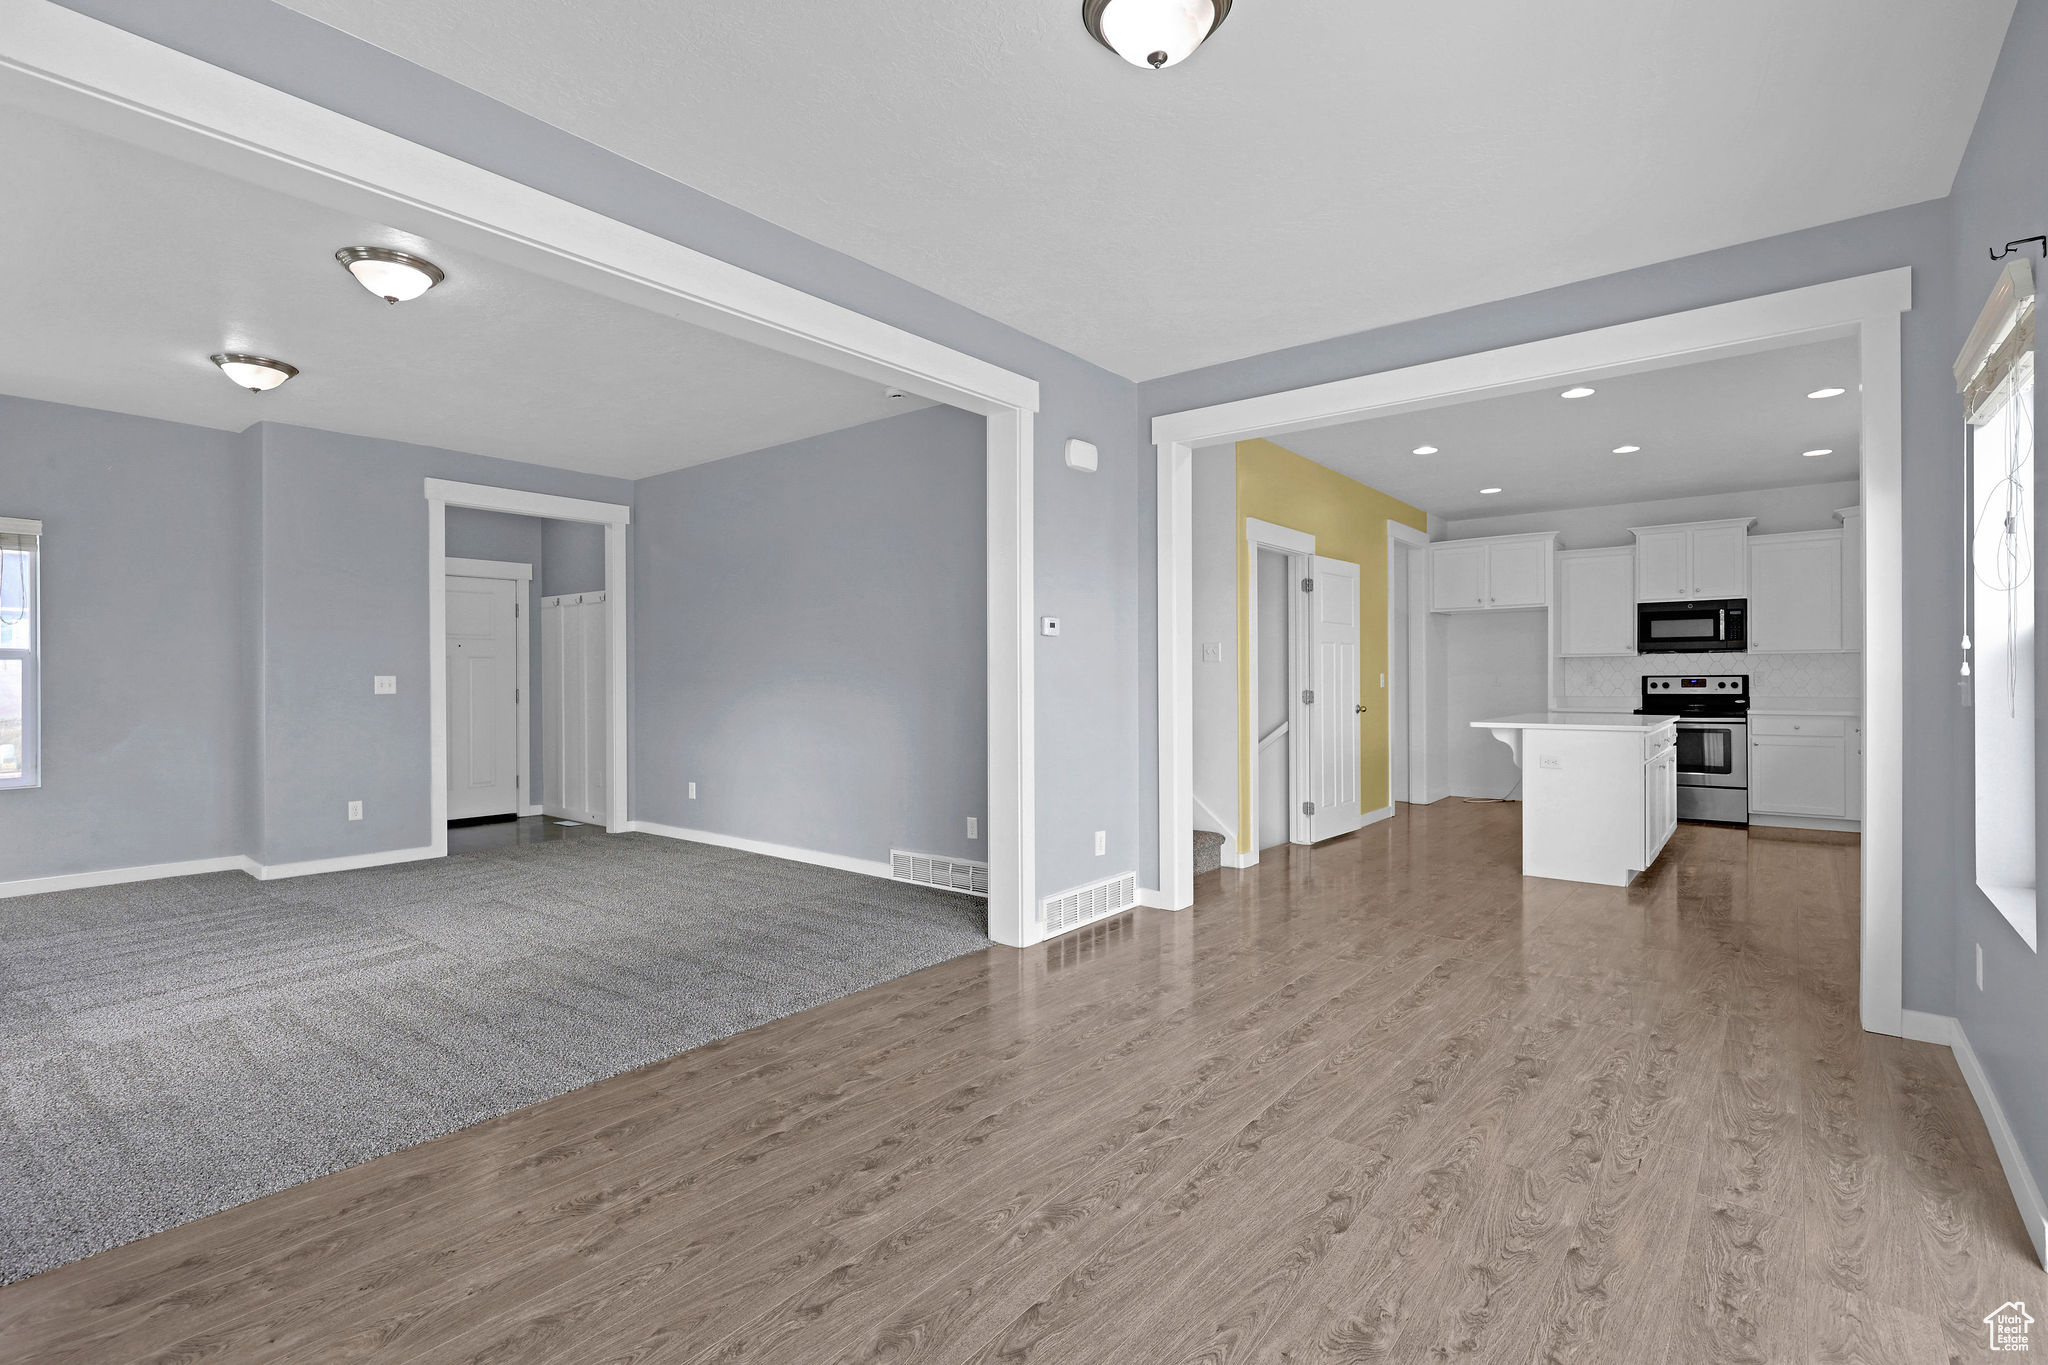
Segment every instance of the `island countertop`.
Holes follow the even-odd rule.
[[[1472,728],[1496,730],[1522,730],[1537,729],[1560,730],[1616,731],[1647,733],[1675,723],[1675,717],[1669,715],[1641,716],[1625,713],[1552,711],[1523,713],[1471,722]]]

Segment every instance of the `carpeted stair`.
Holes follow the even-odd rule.
[[[1196,876],[1221,868],[1224,837],[1221,833],[1198,829],[1194,833],[1193,871]]]

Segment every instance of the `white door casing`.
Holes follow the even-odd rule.
[[[477,578],[450,574],[447,579],[446,630],[448,773],[448,816],[450,820],[518,813],[522,802],[518,734],[521,691],[518,642],[517,583],[505,578]]]
[[[1317,555],[1311,560],[1311,590],[1306,596],[1308,666],[1304,671],[1314,696],[1305,709],[1309,735],[1306,783],[1310,842],[1322,842],[1362,827],[1360,728],[1360,570],[1357,564]]]

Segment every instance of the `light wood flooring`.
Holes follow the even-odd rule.
[[[10,1361],[121,1361],[1046,1362],[1104,1365],[1405,1361],[1806,1362],[1978,1360],[1984,1313],[2043,1287],[1987,1135],[1947,1050],[1863,1034],[1856,1018],[1855,846],[1684,825],[1653,873],[1626,891],[1519,877],[1517,806],[1445,801],[1330,844],[1203,876],[1194,912],[1139,911],[1031,950],[992,949],[0,1290],[0,1357]]]

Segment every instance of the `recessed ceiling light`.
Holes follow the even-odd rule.
[[[1642,447],[1635,445],[1625,445],[1614,448],[1613,454],[1627,454],[1636,453],[1640,451]]]
[[[1804,451],[1803,456],[1809,458],[1825,456],[1834,453],[1832,449],[1825,448]]]
[[[1594,388],[1586,386],[1578,386],[1563,391],[1560,396],[1566,399],[1577,399],[1592,396],[1595,392]]]
[[[1812,392],[1807,395],[1810,399],[1825,399],[1843,395],[1847,390],[1841,387],[1825,387]]]
[[[261,392],[276,388],[298,373],[297,367],[271,358],[242,353],[222,353],[213,355],[209,358],[235,383],[254,392]]]
[[[1432,455],[1438,453],[1438,448],[1430,445],[1425,445],[1414,448],[1412,453],[1419,456],[1423,456]]]
[[[1479,490],[1480,495],[1490,495],[1497,494],[1503,491],[1500,487],[1487,487]]]
[[[336,251],[336,258],[365,289],[392,304],[418,298],[446,278],[444,272],[432,263],[407,253],[380,247],[354,246]]]

